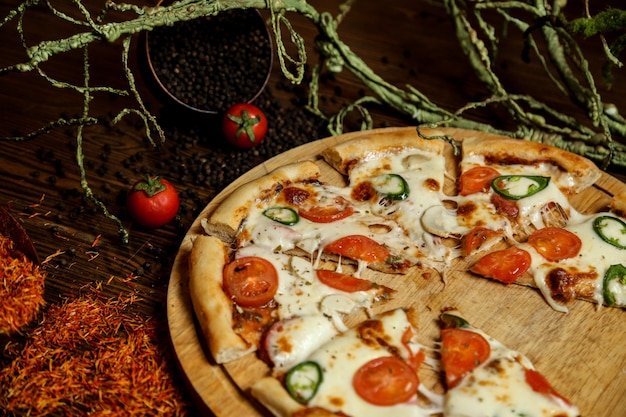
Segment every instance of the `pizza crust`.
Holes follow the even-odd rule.
[[[610,204],[610,208],[612,212],[621,217],[626,218],[626,193],[621,193],[614,196]]]
[[[570,175],[571,184],[568,190],[571,194],[577,193],[594,184],[602,175],[602,171],[590,160],[579,155],[568,152],[556,147],[536,142],[499,136],[485,135],[479,132],[474,136],[470,136],[464,139],[462,143],[464,158],[476,155],[485,157],[486,162],[501,164],[535,164],[541,162],[554,164],[564,172]]]
[[[349,175],[352,168],[361,161],[371,159],[386,153],[397,153],[408,148],[417,148],[438,155],[442,155],[445,145],[445,141],[437,139],[423,139],[418,136],[416,131],[415,136],[407,136],[405,132],[401,131],[395,131],[383,136],[379,135],[370,136],[366,135],[354,140],[348,141],[325,149],[321,154],[324,160],[336,170],[343,175]],[[443,132],[427,130],[428,135],[443,135]]]
[[[253,351],[257,348],[245,342],[233,329],[232,304],[222,289],[223,269],[228,260],[228,250],[224,243],[218,238],[211,236],[199,235],[193,243],[189,259],[189,289],[193,307],[206,343],[215,361],[220,364],[232,361]]]
[[[275,416],[280,417],[288,417],[305,408],[303,405],[297,402],[288,394],[283,386],[276,378],[270,377],[264,377],[253,384],[250,390],[251,395],[255,398]]]
[[[222,201],[208,219],[201,224],[208,235],[215,236],[230,245],[234,240],[238,229],[247,216],[252,205],[257,201],[271,197],[284,186],[298,181],[317,180],[321,174],[320,169],[314,161],[303,161],[282,166],[261,177],[239,187]]]

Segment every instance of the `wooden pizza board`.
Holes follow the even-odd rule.
[[[459,261],[454,270],[442,276],[417,269],[404,276],[385,276],[368,270],[371,277],[400,290],[401,296],[376,308],[380,311],[410,305],[419,313],[419,335],[422,343],[433,347],[439,335],[438,318],[443,308],[456,307],[473,324],[510,347],[526,354],[541,372],[545,374],[559,392],[577,403],[583,416],[612,417],[626,415],[626,310],[611,308],[599,308],[590,302],[574,301],[568,305],[570,312],[566,314],[552,310],[537,290],[515,285],[505,285],[473,276],[464,272],[466,265]],[[221,192],[200,214],[184,238],[174,263],[168,288],[167,307],[168,323],[175,353],[192,393],[198,400],[199,407],[209,415],[224,416],[260,416],[269,414],[248,395],[247,390],[252,382],[267,371],[267,367],[252,354],[235,362],[221,366],[214,362],[202,341],[192,307],[188,289],[188,257],[194,237],[201,233],[200,219],[207,216],[228,195],[238,187],[285,164],[307,159],[316,161],[322,170],[322,180],[340,185],[344,179],[318,157],[322,150],[337,143],[353,139],[386,135],[416,135],[415,127],[379,129],[336,136],[309,143],[279,155],[246,173]],[[604,209],[613,195],[626,191],[626,184],[604,173],[600,180],[591,188],[572,198],[573,205],[582,213]],[[469,136],[489,136],[485,133],[456,129],[443,129],[445,133],[460,141]],[[442,390],[438,374],[426,372],[421,378],[426,385],[435,390]],[[458,160],[451,151],[447,156],[449,173],[455,174]],[[453,192],[454,184],[451,179],[444,189]]]

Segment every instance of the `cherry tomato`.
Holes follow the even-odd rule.
[[[492,180],[500,175],[498,171],[493,168],[485,166],[476,166],[462,173],[459,178],[458,182],[459,190],[459,194],[464,196],[480,192],[485,192],[490,189]]]
[[[416,394],[419,383],[419,379],[415,370],[405,362],[399,358],[391,356],[374,358],[366,363],[357,370],[353,377],[353,386],[358,395],[366,401],[372,404],[382,406],[388,406],[408,401]]]
[[[576,234],[564,229],[553,227],[547,227],[534,231],[528,239],[528,243],[532,246],[545,258],[551,262],[556,262],[576,256],[579,252],[582,246],[582,241]]]
[[[530,267],[532,259],[529,253],[522,249],[515,247],[510,247],[505,249],[492,252],[482,257],[475,265],[471,267],[471,271],[482,276],[495,279],[502,282],[509,283],[515,282],[517,278],[527,271]]]
[[[298,207],[298,212],[301,217],[316,223],[328,223],[343,219],[348,217],[354,213],[354,209],[347,200],[340,196],[336,196],[324,204],[305,202]]]
[[[375,241],[363,235],[350,235],[334,241],[325,246],[323,251],[347,257],[351,259],[358,259],[370,263],[381,262],[386,262],[391,256],[390,252],[382,245]]]
[[[168,181],[157,176],[147,176],[145,180],[137,182],[132,188],[127,197],[127,209],[130,216],[136,223],[146,227],[154,228],[163,226],[172,220],[177,214],[180,204],[179,196],[175,189]]]
[[[316,273],[319,280],[324,284],[333,288],[346,292],[366,291],[372,288],[373,284],[370,281],[334,271],[328,270],[317,270]]]
[[[488,360],[491,353],[490,345],[486,339],[481,335],[475,332],[468,330],[456,328],[448,328],[441,331],[442,337],[442,344],[441,353],[442,363],[445,374],[448,389],[455,387],[462,379],[467,374],[481,364]]]
[[[571,405],[571,402],[556,391],[542,374],[535,370],[529,369],[525,369],[525,379],[528,384],[534,391],[545,395],[558,397],[566,403]]]
[[[477,226],[470,231],[463,239],[462,244],[462,256],[469,256],[479,250],[482,245],[496,238],[500,238],[502,236],[502,232],[491,229],[485,227]]]
[[[260,144],[263,140],[266,134],[268,126],[268,122],[264,113],[257,107],[248,103],[238,103],[227,110],[222,119],[222,130],[227,140],[232,144],[241,148],[251,148]]]
[[[278,274],[272,263],[265,259],[258,257],[251,256],[239,258],[226,265],[223,272],[223,284],[227,292],[237,304],[243,307],[260,307],[272,300],[278,289]]]

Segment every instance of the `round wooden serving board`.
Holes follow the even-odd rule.
[[[583,416],[612,417],[626,415],[626,310],[613,308],[599,308],[590,302],[574,301],[567,306],[571,312],[564,314],[551,309],[537,290],[517,285],[505,285],[465,273],[467,265],[462,261],[455,261],[453,269],[443,277],[436,273],[425,274],[417,268],[404,276],[388,276],[368,270],[371,277],[401,291],[396,299],[375,307],[380,311],[396,307],[413,306],[419,314],[419,335],[421,343],[433,346],[439,336],[438,317],[444,307],[455,307],[473,324],[510,347],[527,355],[560,393],[574,401],[579,407]],[[188,290],[188,256],[195,236],[201,233],[200,219],[209,215],[220,202],[236,188],[285,164],[306,159],[316,161],[322,170],[322,181],[341,185],[344,179],[319,158],[320,152],[329,146],[351,139],[384,135],[416,135],[415,127],[381,129],[332,137],[310,143],[276,156],[242,176],[225,189],[205,208],[184,238],[174,263],[169,283],[167,304],[169,329],[177,358],[201,409],[217,416],[260,416],[269,414],[248,395],[247,388],[268,369],[253,353],[235,362],[221,366],[214,362],[204,345],[194,315]],[[571,198],[573,205],[583,213],[604,210],[613,195],[626,191],[626,184],[604,173],[602,178],[591,188]],[[447,156],[450,178],[443,189],[454,193],[454,181],[459,159],[450,152]],[[457,129],[442,129],[460,142],[464,137],[488,134]],[[424,383],[435,390],[442,388],[437,374],[420,375]]]

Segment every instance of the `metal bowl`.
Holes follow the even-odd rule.
[[[240,102],[252,102],[259,96],[266,86],[271,73],[273,62],[273,44],[271,35],[261,13],[255,9],[227,10],[214,16],[187,21],[178,22],[171,26],[161,26],[146,34],[145,44],[148,67],[160,89],[176,103],[195,112],[211,114],[217,114]]]

